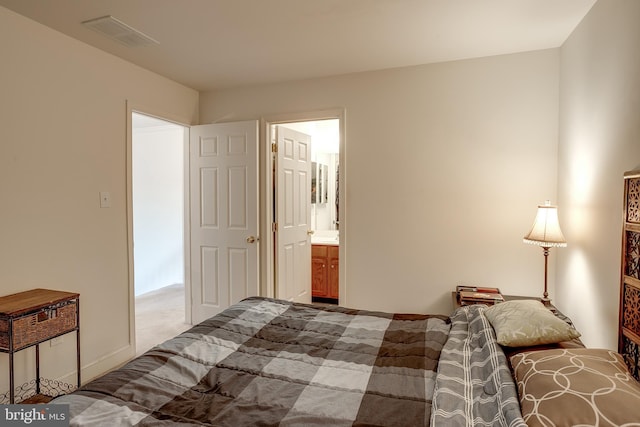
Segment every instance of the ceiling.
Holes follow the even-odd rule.
[[[567,38],[597,0],[179,0],[0,0],[0,5],[93,46],[200,91],[343,74],[559,47]],[[80,22],[110,15],[156,40],[160,43],[131,49],[85,27]]]

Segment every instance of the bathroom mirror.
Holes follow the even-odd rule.
[[[325,204],[328,200],[328,165],[316,162],[312,162],[311,171],[311,204]]]

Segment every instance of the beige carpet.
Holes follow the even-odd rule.
[[[136,297],[136,355],[140,355],[152,347],[169,339],[190,328],[191,325],[185,324],[185,317],[184,284],[175,284]],[[313,304],[324,306],[335,306],[335,304],[315,302]]]
[[[191,326],[185,323],[185,304],[184,287],[181,283],[165,287],[136,297],[135,301],[136,325],[136,354],[139,355],[156,345],[169,339],[188,329]]]

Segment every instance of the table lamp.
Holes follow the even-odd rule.
[[[544,258],[544,292],[541,301],[545,306],[549,306],[551,301],[548,296],[547,279],[547,272],[549,248],[554,247],[566,247],[567,244],[560,228],[557,212],[557,206],[550,205],[550,201],[545,201],[545,205],[539,205],[535,220],[531,230],[523,239],[523,243],[533,244],[542,247]]]

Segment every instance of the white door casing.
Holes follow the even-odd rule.
[[[276,298],[305,303],[311,303],[311,247],[310,243],[311,211],[311,136],[276,125],[277,162],[276,203],[276,266]]]
[[[247,121],[195,126],[191,127],[190,140],[189,192],[190,196],[190,264],[192,311],[192,325],[205,320],[244,298],[259,294],[258,193],[258,121]]]

